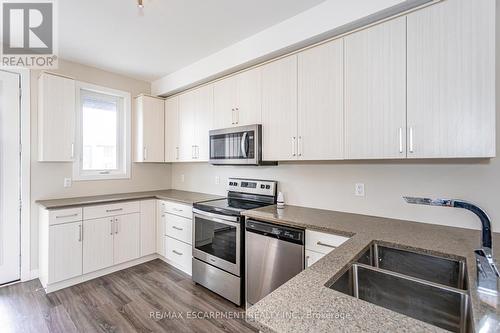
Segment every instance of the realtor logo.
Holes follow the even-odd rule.
[[[31,2],[24,2],[13,0],[4,0],[2,3],[2,53],[1,66],[11,66],[35,68],[55,68],[57,65],[57,57],[55,53],[55,4],[54,0],[31,0]]]

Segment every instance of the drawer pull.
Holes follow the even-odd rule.
[[[173,253],[177,255],[181,256],[184,254],[175,250],[172,250]]]
[[[177,226],[172,226],[173,229],[181,231],[183,230],[183,228],[175,227]]]
[[[319,242],[318,240],[317,245],[322,246],[329,247],[334,249],[338,247],[328,244],[324,243],[320,241]]]
[[[64,215],[56,216],[56,220],[58,218],[62,218],[75,217],[79,215],[80,214],[76,213],[74,214]]]
[[[107,209],[106,212],[109,212],[107,213],[112,212],[122,211],[123,209],[124,208],[120,208],[116,209]]]
[[[174,211],[179,212],[183,212],[183,209],[175,208],[176,207],[172,208],[173,210]]]

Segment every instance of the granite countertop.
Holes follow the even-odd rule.
[[[284,225],[316,230],[351,237],[347,241],[313,265],[302,272],[247,310],[247,320],[255,327],[263,332],[446,332],[440,328],[355,298],[325,287],[337,279],[373,241],[379,241],[387,244],[451,258],[466,260],[468,284],[470,292],[474,328],[477,332],[481,327],[486,332],[498,332],[500,328],[500,304],[499,297],[485,298],[477,293],[474,287],[476,283],[476,270],[473,250],[480,247],[480,231],[347,213],[293,206],[287,206],[283,209],[277,209],[275,205],[243,212],[245,216]],[[492,235],[495,258],[500,258],[500,234],[496,233]]]
[[[44,200],[37,200],[36,203],[48,209],[53,209],[68,208],[74,206],[78,206],[109,203],[114,202],[145,199],[154,198],[162,200],[173,201],[192,205],[193,203],[224,198],[223,197],[209,194],[186,191],[176,190],[169,189],[171,190],[163,190],[140,192],[123,193],[115,194],[68,198]]]

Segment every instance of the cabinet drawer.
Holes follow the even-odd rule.
[[[160,212],[163,213],[167,213],[176,215],[191,219],[192,219],[192,206],[173,202],[165,201],[160,201]]]
[[[166,227],[165,232],[166,236],[169,236],[176,239],[189,244],[192,244],[192,220],[182,217],[170,214],[165,214]]]
[[[111,216],[128,214],[140,212],[140,201],[135,201],[131,202],[121,202],[112,204],[89,206],[83,208],[83,215],[85,220],[106,217]]]
[[[310,267],[311,266],[323,257],[325,256],[325,254],[309,250],[305,250],[305,258],[306,268]]]
[[[305,249],[321,253],[326,254],[342,244],[349,239],[346,237],[325,233],[310,230],[306,230],[305,236],[306,238],[305,245]]]
[[[64,209],[50,210],[49,213],[49,225],[53,225],[70,222],[80,221],[83,219],[82,216],[82,209],[81,207],[79,208],[72,208]]]
[[[166,251],[165,256],[173,265],[182,270],[191,272],[192,258],[192,249],[191,245],[185,243],[177,240],[173,238],[166,236],[165,239],[165,247]]]

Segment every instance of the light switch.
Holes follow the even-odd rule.
[[[356,183],[355,186],[355,195],[358,196],[364,197],[365,195],[365,185],[362,183]]]

